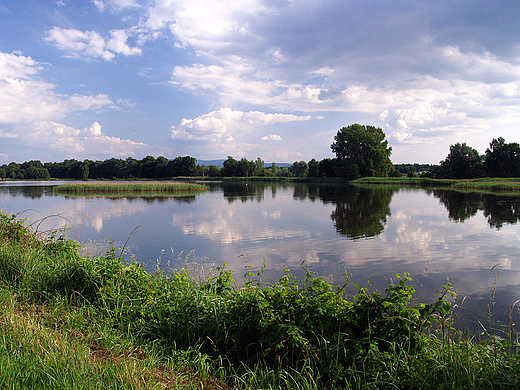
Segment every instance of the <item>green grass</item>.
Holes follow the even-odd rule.
[[[520,178],[484,178],[482,179],[475,179],[469,180],[459,181],[452,186],[453,188],[458,189],[480,189],[484,190],[505,191],[516,191],[520,190]]]
[[[435,179],[418,177],[406,177],[366,177],[358,179],[351,181],[351,183],[358,184],[395,184],[429,186],[450,186],[456,183],[458,180],[448,179]]]
[[[455,308],[448,302],[453,289],[449,283],[440,288],[438,298],[430,303],[415,302],[412,282],[407,275],[399,276],[382,295],[361,289],[352,297],[345,297],[342,286],[337,287],[309,272],[304,281],[295,281],[288,269],[278,282],[270,284],[261,283],[261,273],[247,273],[243,283],[235,282],[232,271],[223,266],[205,275],[188,268],[166,273],[149,273],[140,265],[121,261],[114,250],[92,257],[79,256],[77,244],[55,232],[52,237],[35,234],[13,215],[0,213],[0,388],[81,389],[85,388],[144,389],[162,388],[311,389],[513,389],[520,383],[520,346],[512,327],[502,340],[489,331],[486,341],[473,340],[452,327]]]
[[[443,187],[459,191],[472,191],[470,190],[497,192],[504,192],[513,193],[520,190],[520,178],[489,178],[467,179],[462,180],[456,179],[435,179],[416,177],[368,177],[352,181],[353,184],[383,184],[387,185],[392,184]]]
[[[135,195],[133,196],[167,195],[184,196],[209,190],[207,186],[195,183],[173,182],[130,182],[126,183],[112,182],[83,182],[81,183],[75,183],[65,184],[54,187],[54,190],[58,193],[83,196],[88,195],[101,195],[122,196]]]

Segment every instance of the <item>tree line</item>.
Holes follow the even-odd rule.
[[[80,180],[111,179],[166,179],[174,177],[212,177],[216,178],[229,177],[339,177],[336,170],[337,160],[329,158],[319,161],[312,159],[308,161],[296,161],[290,166],[278,167],[274,162],[267,167],[262,159],[250,160],[243,158],[238,160],[229,155],[221,167],[214,165],[198,165],[194,157],[186,156],[169,160],[164,157],[147,156],[141,160],[132,158],[122,159],[111,158],[103,161],[80,160],[70,159],[60,162],[43,163],[37,159],[22,163],[13,162],[0,166],[0,179],[31,180],[70,179]]]
[[[507,144],[502,136],[497,139],[493,139],[483,155],[479,155],[478,151],[464,143],[457,143],[450,146],[450,150],[447,157],[431,170],[430,175],[435,178],[467,179],[483,177],[520,177],[520,145],[515,142]]]
[[[364,176],[384,176],[397,174],[390,160],[391,148],[389,148],[383,132],[380,128],[355,124],[339,130],[331,149],[336,154],[336,158],[328,158],[318,161],[314,158],[309,161],[296,161],[289,167],[278,167],[274,162],[266,168],[264,161],[259,156],[255,161],[244,158],[237,160],[230,156],[225,160],[222,167],[211,165],[207,166],[197,164],[195,158],[189,156],[179,157],[169,160],[162,156],[157,158],[149,156],[139,160],[133,158],[121,159],[112,158],[104,161],[95,161],[89,160],[79,161],[74,159],[42,164],[38,159],[20,164],[14,162],[0,167],[0,179],[39,179],[44,180],[52,178],[85,180],[92,179],[113,179],[191,177],[316,177],[324,178],[341,177],[352,179]]]
[[[382,177],[407,175],[412,176],[419,175],[428,177],[460,179],[484,177],[520,177],[520,145],[516,143],[506,143],[504,138],[493,139],[484,155],[480,155],[475,149],[463,143],[451,144],[449,154],[439,165],[417,164],[405,164],[393,165],[390,159],[392,148],[388,146],[383,129],[372,126],[353,124],[338,131],[330,148],[337,157],[320,160],[296,161],[290,166],[279,167],[273,162],[268,168],[260,157],[255,160],[242,159],[238,160],[229,155],[222,166],[197,164],[195,157],[185,156],[169,160],[162,156],[158,157],[148,156],[140,160],[129,157],[125,159],[112,158],[102,161],[85,160],[81,161],[72,159],[59,162],[41,163],[38,159],[20,164],[14,162],[0,166],[0,179],[35,179],[46,180],[51,178],[84,180],[93,179],[164,179],[176,177],[288,177],[334,178],[339,177],[349,180],[371,176]]]

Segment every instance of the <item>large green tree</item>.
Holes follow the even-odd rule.
[[[484,160],[487,174],[492,177],[520,177],[520,145],[517,143],[506,143],[504,138],[500,137],[497,139],[493,139],[490,144],[490,146],[485,152]]]
[[[295,177],[307,177],[309,170],[308,164],[304,161],[295,161],[292,166],[292,171]]]
[[[435,170],[435,177],[440,178],[463,179],[475,178],[483,176],[484,169],[482,159],[477,150],[469,146],[465,143],[457,143],[450,146],[450,151],[445,160],[441,161],[439,166]]]
[[[372,126],[368,126],[357,124],[353,124],[338,131],[331,146],[332,151],[336,154],[337,160],[336,171],[338,175],[350,179],[355,179],[361,177],[375,176],[382,177],[387,176],[393,171],[393,167],[390,157],[392,149],[385,140],[385,135],[382,129]]]

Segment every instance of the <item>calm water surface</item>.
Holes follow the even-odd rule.
[[[520,298],[520,228],[517,223],[520,216],[520,197],[459,193],[441,190],[358,186],[263,183],[212,183],[210,192],[186,198],[81,198],[56,195],[52,188],[58,182],[0,182],[0,210],[22,214],[41,231],[66,226],[71,227],[70,236],[95,251],[102,247],[106,239],[114,240],[117,247],[127,246],[126,258],[134,257],[151,269],[181,268],[187,260],[196,263],[207,270],[224,262],[240,277],[250,268],[256,272],[265,264],[263,279],[271,282],[282,276],[284,267],[300,279],[305,275],[301,264],[321,276],[329,276],[337,283],[343,283],[345,269],[352,281],[382,292],[396,273],[409,272],[418,286],[420,300],[431,300],[448,277],[458,292],[456,300],[460,303],[466,298],[459,313],[464,325],[475,328],[478,320],[487,326],[489,321],[485,314],[494,295],[494,324],[507,325],[509,308]],[[515,307],[514,314],[518,320],[518,311]]]

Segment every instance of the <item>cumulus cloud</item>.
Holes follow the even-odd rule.
[[[322,85],[303,83],[290,83],[284,80],[273,80],[255,70],[254,66],[228,62],[221,66],[196,64],[192,66],[176,66],[172,73],[172,84],[179,88],[195,92],[204,92],[217,95],[222,105],[230,105],[242,102],[257,105],[263,105],[281,110],[302,111],[371,111],[373,108],[387,103],[387,95],[381,93],[379,89],[370,90],[366,86],[357,84],[348,86],[343,90],[333,86],[324,89]]]
[[[56,94],[53,90],[55,85],[33,77],[42,69],[41,65],[29,57],[18,54],[0,53],[0,124],[9,124],[28,123],[38,120],[55,120],[63,117],[70,112],[97,109],[114,104],[106,95],[102,94],[88,96],[82,95],[75,95],[69,96]]]
[[[262,137],[262,140],[265,141],[271,141],[269,140],[276,141],[281,141],[282,139],[280,135],[274,134],[270,134],[267,136]]]
[[[126,139],[108,136],[101,131],[101,126],[96,122],[82,130],[57,122],[70,113],[91,110],[99,110],[121,106],[126,107],[133,106],[129,101],[121,100],[116,104],[107,96],[103,94],[93,95],[69,95],[58,94],[54,92],[55,85],[37,78],[38,72],[42,70],[42,66],[31,58],[16,53],[8,54],[0,52],[0,135],[6,142],[14,140],[21,146],[35,145],[39,148],[76,157],[80,155],[90,158],[94,155],[115,156],[125,156],[134,155],[143,150],[150,149],[148,145]]]
[[[28,78],[36,73],[43,68],[35,61],[30,57],[24,56],[19,53],[6,53],[0,52],[0,76],[3,78]]]
[[[93,156],[107,156],[104,158],[117,157],[124,157],[133,156],[141,153],[150,147],[142,143],[116,137],[112,137],[105,134],[101,131],[101,125],[96,122],[83,129],[79,129],[52,121],[38,121],[30,125],[25,125],[17,126],[15,130],[18,138],[21,142],[32,143],[36,143],[41,147],[48,149],[50,151],[59,152],[77,158],[82,155],[85,158],[93,158]]]
[[[58,27],[53,27],[47,34],[43,41],[53,44],[60,49],[70,54],[69,55],[75,57],[82,56],[94,58],[101,58],[105,60],[112,60],[116,54],[121,54],[126,56],[141,55],[142,51],[140,47],[130,47],[127,42],[130,35],[130,30],[111,30],[109,37],[105,38],[95,31],[88,31],[84,32],[76,29],[65,29]]]
[[[216,48],[224,48],[235,42],[248,38],[251,34],[247,20],[247,16],[257,15],[269,11],[260,0],[229,1],[181,0],[174,2],[170,0],[157,0],[147,9],[147,16],[144,26],[152,30],[168,29],[174,36],[179,46],[184,47],[190,46],[200,49],[212,50]]]
[[[335,118],[361,118],[384,126],[392,142],[402,145],[436,141],[449,133],[461,135],[484,131],[490,122],[520,124],[520,69],[518,63],[518,36],[514,33],[520,30],[520,19],[512,17],[520,12],[520,2],[457,2],[450,1],[393,3],[329,1],[197,0],[91,0],[101,12],[111,11],[110,18],[122,16],[117,28],[108,33],[55,27],[48,31],[44,40],[62,50],[67,56],[111,60],[119,56],[140,56],[144,45],[155,39],[171,40],[182,60],[174,63],[169,57],[170,84],[176,88],[225,107],[254,107],[258,110],[296,113],[336,112]],[[59,113],[107,106],[108,96],[58,96],[52,92],[55,85],[33,78],[41,66],[28,57],[15,54],[0,59],[0,71],[8,66],[12,71],[3,78],[0,117],[9,123],[18,123],[22,116],[34,120],[56,120]],[[229,112],[216,111],[193,119],[185,119],[170,129],[173,139],[233,145],[242,152],[252,145],[237,142],[242,134],[270,124],[246,123],[247,112],[229,110]],[[275,140],[264,135],[278,131],[265,129],[256,139]],[[119,28],[133,23],[127,30]],[[143,75],[147,67],[142,66],[140,71]],[[4,134],[12,132],[4,127]]]
[[[180,123],[177,127],[171,126],[171,139],[213,142],[234,141],[235,137],[239,137],[250,132],[254,129],[272,125],[278,123],[285,123],[297,121],[307,121],[313,119],[312,116],[300,116],[289,114],[279,114],[281,113],[268,114],[258,111],[245,112],[228,108],[221,108],[220,110],[211,112],[194,119],[182,119]]]

